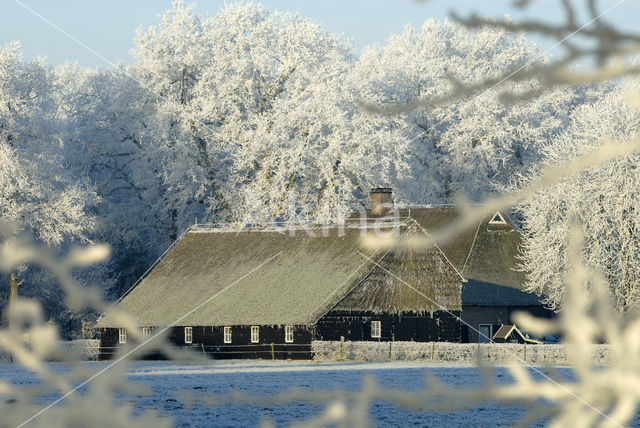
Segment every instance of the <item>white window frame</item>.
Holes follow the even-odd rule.
[[[374,338],[381,338],[381,321],[379,320],[372,320],[371,323],[371,337]]]
[[[292,325],[286,325],[285,328],[285,343],[293,343],[294,341],[294,330]]]
[[[259,343],[259,326],[251,326],[251,343]]]
[[[223,330],[223,342],[226,343],[232,343],[232,328],[229,326],[225,326]]]
[[[151,336],[152,331],[152,327],[142,327],[142,337],[143,341],[144,341],[148,340]]]
[[[505,219],[502,214],[498,211],[496,211],[496,213],[492,216],[490,221],[489,222],[490,225],[506,225],[507,223]],[[499,220],[495,220],[496,216],[500,219]]]
[[[120,327],[118,332],[119,334],[118,339],[119,337],[119,343],[122,344],[126,343],[127,338],[126,329]]]
[[[193,328],[189,326],[185,327],[184,328],[184,340],[185,344],[192,344],[193,342]]]

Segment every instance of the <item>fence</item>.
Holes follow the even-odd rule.
[[[203,355],[209,358],[216,359],[269,359],[273,360],[296,359],[313,359],[312,348],[310,344],[276,344],[272,343],[232,345],[228,344],[222,345],[208,345],[200,343],[193,343],[195,344],[184,346],[176,346],[175,348],[179,350],[186,350]],[[101,347],[98,345],[100,359],[114,359],[117,355],[118,347]],[[152,348],[146,353],[143,352],[141,358],[146,359],[162,359],[163,355],[154,348]]]
[[[98,360],[100,346],[99,345],[99,340],[95,339],[77,339],[79,340],[63,341],[59,342],[61,350],[61,353],[56,357],[49,358],[51,361],[56,360],[71,360],[94,361]],[[9,362],[13,360],[9,353],[0,350],[0,362]]]
[[[338,341],[313,341],[311,345],[285,346],[277,344],[212,346],[196,344],[187,348],[215,359],[259,358],[264,359],[313,359],[319,361],[414,361],[418,360],[440,362],[470,362],[483,361],[495,363],[507,363],[516,360],[539,365],[568,365],[565,345],[483,344],[467,344],[440,342],[379,342],[347,341],[342,343]],[[86,361],[95,361],[99,359],[100,346],[98,340],[88,339],[61,342],[69,357],[72,355]],[[592,345],[591,362],[597,366],[606,366],[611,362],[609,345]],[[10,361],[10,355],[0,352],[0,361]]]
[[[469,344],[438,342],[376,342],[348,341],[342,343],[338,341],[315,341],[311,344],[315,359],[322,361],[356,360],[365,361],[412,360],[423,360],[443,362],[475,362],[479,360],[495,363],[506,363],[519,360],[530,364],[549,365],[568,365],[565,345],[484,344]],[[609,345],[592,345],[592,354],[591,358],[594,365],[608,365],[611,360]]]

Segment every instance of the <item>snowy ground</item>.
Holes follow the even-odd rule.
[[[153,391],[151,396],[127,396],[122,398],[140,410],[152,408],[173,418],[178,426],[256,426],[266,417],[279,426],[306,419],[322,411],[323,406],[298,401],[282,405],[256,405],[236,404],[215,407],[201,403],[237,391],[252,394],[271,396],[294,387],[317,390],[342,389],[352,391],[361,388],[364,377],[372,376],[384,387],[414,390],[425,386],[425,374],[433,374],[449,385],[469,386],[480,385],[481,379],[477,369],[467,364],[447,365],[419,362],[342,363],[248,361],[219,361],[206,366],[172,362],[135,362],[130,365],[129,378],[132,382],[148,386]],[[370,418],[378,426],[499,426],[514,424],[523,414],[523,409],[490,404],[462,412],[426,413],[404,409],[382,402],[374,402],[370,407]],[[0,379],[22,384],[29,384],[37,381],[34,376],[12,364],[0,364]],[[497,368],[494,373],[498,381],[510,382],[505,368]],[[184,392],[192,394],[196,401],[190,406],[183,404],[182,399]],[[107,364],[95,362],[86,364],[97,372]],[[569,370],[564,368],[558,370],[569,376]]]

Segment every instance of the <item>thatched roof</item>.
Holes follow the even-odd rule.
[[[497,306],[541,306],[538,296],[522,291],[525,283],[525,276],[523,272],[516,270],[521,239],[521,234],[510,221],[508,216],[500,212],[498,217],[503,223],[493,223],[495,212],[467,230],[463,230],[448,243],[440,244],[439,247],[449,260],[467,281],[462,286],[462,305]],[[400,209],[398,214],[400,218],[410,217],[419,223],[427,232],[431,233],[446,228],[457,220],[459,212],[453,205],[452,206],[435,207]],[[355,213],[354,218],[359,214]]]
[[[388,274],[374,270],[374,264],[359,254],[361,230],[357,225],[345,228],[343,235],[337,227],[316,231],[317,236],[311,236],[302,229],[292,235],[289,230],[265,230],[225,231],[213,229],[194,230],[186,234],[141,283],[132,290],[119,304],[120,308],[133,315],[140,326],[179,325],[193,326],[313,324],[366,277],[370,284],[377,277],[379,282],[373,300],[359,303],[360,307],[376,311],[427,311],[432,309],[431,304],[415,297],[417,293],[409,289],[403,291],[396,281],[385,279]],[[374,253],[371,257],[399,275],[408,275],[409,281],[420,285],[420,289],[442,300],[448,309],[460,310],[459,278],[443,256],[433,249],[424,255]],[[117,322],[107,314],[98,322],[97,327],[118,327]],[[406,221],[398,227],[399,233],[405,233],[411,226]],[[254,272],[250,272],[277,253],[274,259]],[[417,262],[427,264],[427,268],[410,268]],[[210,297],[220,293],[217,297],[204,304]],[[441,290],[440,285],[445,285],[446,291]],[[184,314],[188,315],[176,323]]]
[[[334,309],[342,311],[364,311],[376,313],[391,313],[414,312],[418,313],[433,312],[443,309],[452,310],[461,310],[460,283],[462,279],[440,251],[434,247],[417,251],[411,248],[401,247],[391,249],[388,253],[347,296],[336,305]],[[421,228],[414,224],[405,235],[415,235],[424,234]]]
[[[525,280],[523,272],[514,270],[518,262],[519,245],[521,240],[520,232],[510,223],[500,228],[489,227],[489,222],[494,215],[486,217],[474,227],[463,231],[456,236],[451,242],[439,245],[441,249],[467,280],[473,280],[510,287],[521,287]],[[410,214],[420,225],[430,232],[446,227],[455,221],[458,216],[458,211],[450,206],[439,208],[429,208],[411,209]]]

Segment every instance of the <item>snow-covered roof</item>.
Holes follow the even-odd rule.
[[[492,338],[496,343],[513,342],[533,344],[540,344],[541,342],[537,340],[527,337],[514,325],[502,325],[497,331]]]

